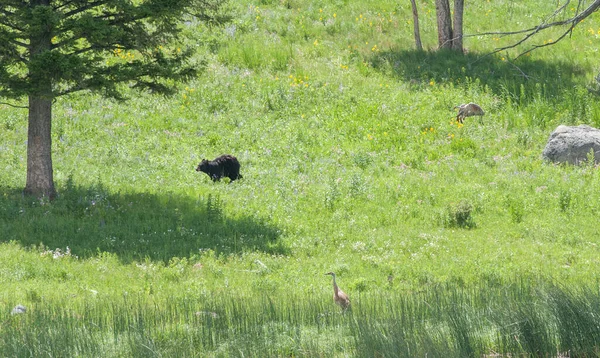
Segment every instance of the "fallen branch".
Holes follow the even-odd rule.
[[[576,15],[565,20],[550,22],[553,19],[561,12],[564,11],[571,0],[567,0],[565,4],[559,7],[553,14],[549,16],[539,25],[526,29],[507,32],[488,32],[476,34],[465,35],[462,37],[487,36],[493,35],[498,36],[508,36],[522,34],[527,34],[518,41],[510,45],[498,48],[486,55],[493,54],[517,47],[525,42],[535,35],[547,29],[560,26],[569,25],[569,27],[556,41],[552,41],[541,45],[534,45],[529,49],[516,56],[515,59],[520,57],[536,49],[552,45],[557,43],[563,39],[583,20],[600,8],[600,0],[594,0],[586,9],[581,12],[579,12],[583,0],[579,0]]]

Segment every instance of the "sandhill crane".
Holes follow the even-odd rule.
[[[458,106],[455,106],[454,109],[458,109],[458,113],[456,119],[458,123],[463,123],[464,118],[472,116],[483,116],[485,113],[483,109],[478,105],[472,102],[467,104],[462,104]]]
[[[345,311],[350,305],[350,301],[347,294],[340,290],[336,283],[336,278],[335,273],[331,272],[329,272],[324,275],[331,275],[333,278],[333,288],[334,292],[333,297],[334,302],[338,305]]]

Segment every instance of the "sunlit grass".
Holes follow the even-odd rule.
[[[597,286],[600,275],[597,218],[600,207],[600,180],[595,167],[554,166],[543,162],[540,154],[551,131],[559,124],[599,124],[600,105],[587,89],[596,71],[593,58],[600,26],[592,16],[563,43],[534,52],[511,64],[519,49],[492,56],[480,56],[509,41],[498,37],[470,37],[465,40],[466,56],[449,52],[413,51],[411,5],[372,1],[322,2],[262,1],[255,3],[237,2],[235,21],[212,33],[189,22],[190,43],[199,46],[198,62],[207,62],[202,77],[184,85],[172,99],[132,93],[130,102],[119,103],[84,94],[58,99],[54,106],[53,159],[59,197],[53,203],[21,196],[26,166],[26,111],[3,105],[0,120],[0,226],[2,230],[0,281],[0,347],[3,356],[403,356],[479,356],[492,354],[597,355]],[[553,4],[480,2],[467,5],[465,34],[503,29],[509,16],[520,27],[532,26],[538,18],[524,15],[532,11],[552,11]],[[243,181],[215,183],[193,171],[199,160],[228,152],[241,161]],[[341,288],[350,295],[353,311],[343,316],[332,302],[328,271],[336,272]],[[419,2],[425,48],[435,48],[433,2]],[[487,115],[456,124],[454,106],[472,101],[482,105]],[[18,303],[28,308],[24,315],[9,315]]]
[[[59,352],[70,355],[95,356],[117,355],[140,356],[235,356],[259,354],[268,357],[287,355],[310,357],[327,354],[337,356],[408,356],[420,355],[454,357],[477,356],[498,352],[555,356],[568,353],[579,356],[597,355],[598,338],[596,311],[600,302],[597,292],[563,287],[540,279],[523,278],[518,280],[477,285],[434,285],[412,293],[388,291],[357,296],[350,311],[343,312],[315,297],[305,298],[292,293],[284,300],[265,295],[241,298],[224,293],[218,298],[176,294],[148,294],[124,293],[110,301],[92,295],[85,301],[40,301],[30,306],[27,313],[15,315],[2,314],[1,354],[9,356],[53,354]]]

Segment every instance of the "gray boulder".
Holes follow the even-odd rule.
[[[586,125],[572,126],[559,125],[551,134],[547,144],[543,151],[542,155],[544,159],[557,163],[562,163],[566,162],[572,164],[578,164],[582,162],[586,162],[591,149],[594,151],[594,158],[597,165],[600,161],[600,130]]]
[[[12,315],[18,314],[22,314],[26,312],[26,308],[25,306],[18,304],[20,305],[15,306],[11,312]]]

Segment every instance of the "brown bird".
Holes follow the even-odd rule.
[[[336,283],[336,278],[335,273],[331,272],[329,272],[324,275],[331,275],[333,278],[333,288],[334,292],[333,297],[334,302],[338,305],[345,311],[350,305],[350,301],[347,294],[340,290]]]
[[[458,113],[456,119],[458,123],[463,123],[464,118],[472,116],[483,116],[485,113],[483,109],[478,105],[472,102],[467,104],[462,104],[458,106],[455,106],[454,109],[458,109]]]

